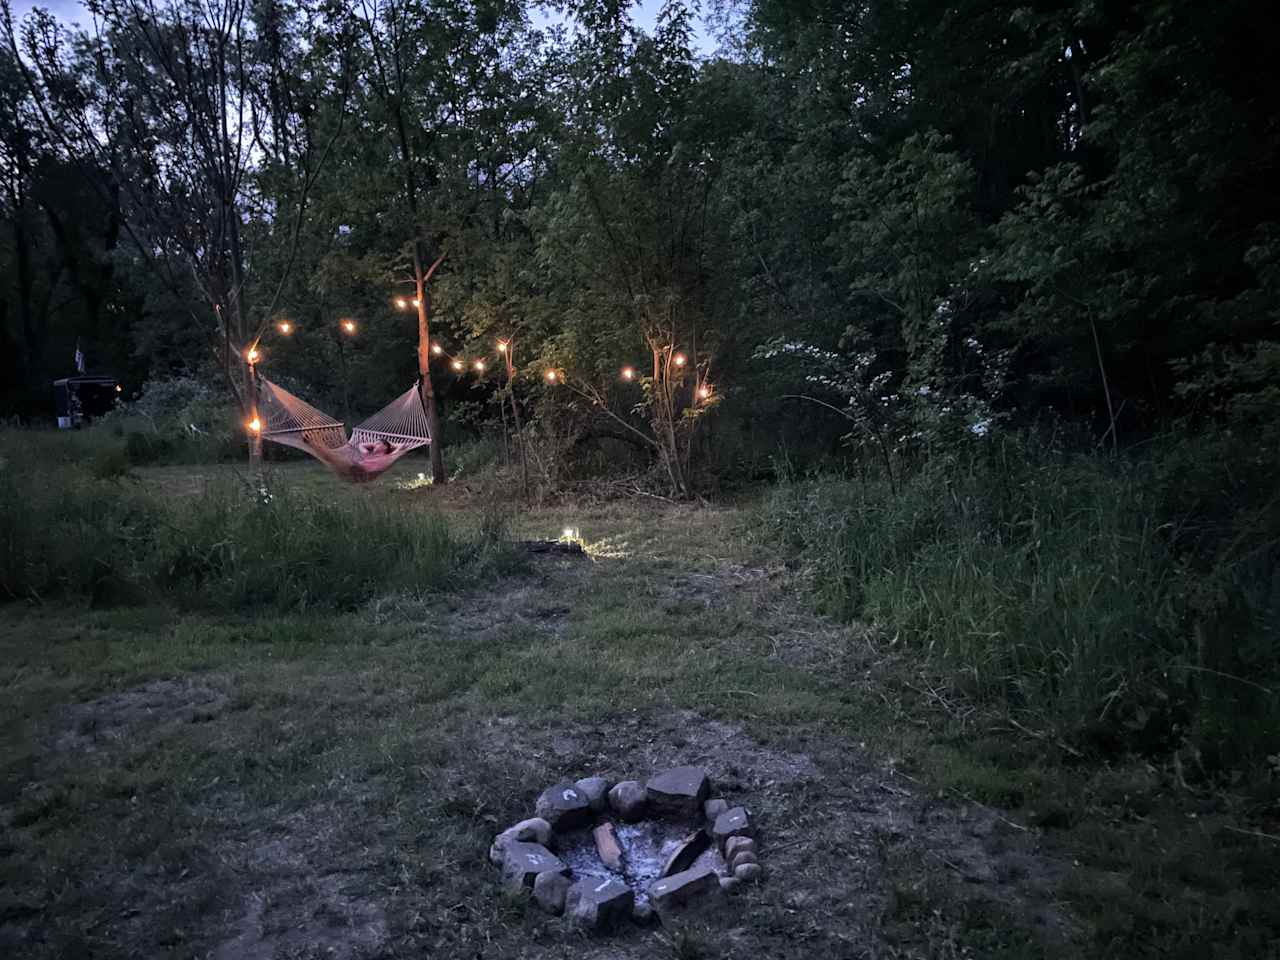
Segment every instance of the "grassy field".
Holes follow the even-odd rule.
[[[813,613],[810,573],[763,539],[755,505],[686,506],[654,501],[505,504],[463,482],[442,490],[418,484],[412,465],[389,484],[351,490],[304,463],[276,473],[298,512],[329,501],[405,526],[379,528],[384,539],[425,527],[468,573],[457,578],[431,565],[398,567],[393,590],[349,591],[337,607],[297,601],[314,589],[246,606],[221,593],[161,593],[19,597],[0,609],[0,953],[34,957],[995,957],[1267,956],[1278,944],[1276,840],[1243,830],[1228,797],[1172,791],[1168,772],[1137,759],[1081,768],[1061,746],[969,706],[886,632],[842,625]],[[765,883],[736,894],[714,929],[630,928],[604,941],[577,933],[502,894],[485,852],[495,832],[529,813],[539,790],[567,776],[639,776],[686,761],[706,765],[725,796],[749,805],[761,821]],[[234,469],[164,467],[96,481],[165,503],[180,516],[197,514]],[[515,537],[548,537],[576,528],[588,557],[519,557],[494,517]],[[330,573],[292,570],[287,564],[254,568],[307,585]]]

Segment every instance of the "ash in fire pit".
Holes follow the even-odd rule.
[[[653,776],[648,782],[626,781],[613,785],[599,776],[558,784],[543,791],[537,802],[534,818],[520,822],[497,836],[490,850],[490,860],[502,868],[504,881],[510,888],[528,892],[541,908],[593,929],[606,930],[627,917],[644,924],[655,914],[666,924],[688,911],[704,909],[741,883],[759,879],[761,872],[751,816],[743,806],[730,808],[724,799],[707,799],[712,789],[706,772],[696,767],[678,767]]]

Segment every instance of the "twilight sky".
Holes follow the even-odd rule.
[[[83,12],[80,0],[13,0],[13,8],[15,19],[19,19],[33,8],[38,6],[49,10],[63,20],[71,22],[77,21]],[[662,0],[638,0],[633,11],[633,17],[636,23],[647,32],[651,32],[662,4]],[[710,54],[715,50],[716,42],[709,34],[704,23],[699,21],[700,28],[695,38],[695,45],[700,53],[705,55]],[[548,18],[539,11],[533,11],[534,23],[545,22],[553,18]]]

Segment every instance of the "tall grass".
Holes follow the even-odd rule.
[[[930,463],[899,481],[896,493],[886,481],[815,480],[782,486],[764,510],[768,529],[812,560],[819,603],[837,617],[865,619],[930,653],[973,696],[1034,717],[1086,745],[1158,750],[1193,742],[1208,766],[1257,761],[1275,746],[1280,724],[1280,515],[1260,464],[1254,476],[1241,478],[1241,458],[1215,450],[1173,450],[1129,460],[1054,453],[1029,443],[1009,441],[974,456]]]
[[[404,509],[404,505],[338,487],[323,498],[276,484],[264,495],[232,480],[211,485],[198,497],[170,497],[142,485],[129,475],[127,461],[116,461],[112,444],[98,446],[76,437],[67,448],[48,436],[11,434],[0,436],[0,599],[84,596],[98,603],[131,603],[161,598],[183,606],[229,609],[348,610],[374,597],[393,593],[412,594],[458,585],[512,568],[516,557],[502,532],[491,528],[462,536],[437,514]]]

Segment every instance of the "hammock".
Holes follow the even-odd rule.
[[[355,427],[348,439],[343,423],[330,417],[266,378],[259,377],[259,414],[264,423],[262,434],[266,439],[304,451],[324,463],[340,478],[356,483],[376,479],[406,453],[431,442],[427,420],[417,384]]]

